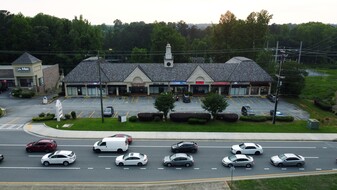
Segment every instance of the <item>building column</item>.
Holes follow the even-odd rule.
[[[128,84],[126,85],[127,93],[130,93],[129,89],[130,85]]]
[[[218,94],[221,95],[221,87],[219,85],[218,90]]]
[[[147,95],[149,96],[150,95],[150,91],[149,84],[146,85],[147,91]]]
[[[68,95],[67,90],[67,85],[68,84],[64,83],[65,87],[65,97],[69,96]]]
[[[251,85],[249,85],[249,91],[248,95],[251,95]]]
[[[209,84],[208,87],[208,93],[211,92],[211,84]]]
[[[116,90],[116,96],[119,96],[119,87],[117,85]]]
[[[88,90],[87,83],[85,83],[85,88],[86,92],[85,96],[88,97]]]
[[[188,86],[188,92],[191,92],[191,87],[189,83]]]
[[[271,94],[271,84],[272,86],[271,82],[269,83],[268,94]]]

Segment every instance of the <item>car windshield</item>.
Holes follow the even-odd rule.
[[[174,154],[170,156],[171,161],[172,160],[176,158],[177,156]]]
[[[48,156],[49,158],[53,156],[53,154],[54,156],[56,152],[52,152],[54,153],[50,153]]]
[[[244,143],[243,143],[238,146],[243,149],[246,147]]]
[[[229,156],[228,159],[231,161],[235,161],[236,160],[236,156],[234,154],[233,156]]]
[[[288,159],[287,158],[284,154],[281,154],[277,156],[282,160]]]
[[[67,156],[72,157],[74,154],[74,152],[72,152]]]
[[[181,142],[177,144],[179,147],[183,145],[183,142]]]

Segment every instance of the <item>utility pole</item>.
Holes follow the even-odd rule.
[[[274,113],[273,111],[272,123],[275,124],[276,120],[276,115],[278,103],[279,93],[280,88],[281,84],[280,85],[281,81],[280,79],[283,78],[281,79],[285,78],[281,76],[282,65],[286,56],[284,49],[282,52],[281,59],[279,64],[279,68],[278,75],[276,75],[278,79],[277,81],[277,85],[275,98]]]
[[[277,41],[275,55],[275,63],[277,63],[278,53],[278,49],[279,41]]]
[[[98,69],[99,79],[100,95],[101,112],[102,123],[104,123],[104,120],[103,107],[102,90],[102,86],[101,75],[101,65],[100,67],[101,60],[99,56],[99,51],[98,54],[97,59],[98,65]]]
[[[299,55],[298,60],[299,65],[300,64],[301,56],[302,44],[302,40],[300,43]]]

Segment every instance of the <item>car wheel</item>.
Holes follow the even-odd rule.
[[[280,163],[276,166],[281,167],[283,167],[283,165],[284,164]]]
[[[117,152],[118,153],[123,153],[123,150],[122,149],[118,149]]]
[[[142,166],[144,165],[140,162],[136,165],[141,166]]]
[[[228,164],[228,168],[229,166],[230,168],[233,167],[233,164]]]
[[[172,167],[172,164],[170,163],[167,164],[168,167]]]
[[[122,166],[123,166],[125,165],[121,162],[117,165]]]
[[[251,164],[247,164],[246,167],[247,168],[251,168],[252,167]]]
[[[32,152],[31,149],[26,149],[26,152]]]
[[[185,167],[190,167],[192,165],[188,163],[187,164],[186,162]]]
[[[49,162],[46,161],[44,162],[43,163],[44,166],[49,166]]]
[[[102,151],[100,149],[96,149],[94,150],[96,153],[100,153]]]
[[[302,166],[302,163],[296,163],[298,164],[295,166],[300,167]]]
[[[198,150],[194,149],[190,152],[194,153]]]
[[[241,151],[238,151],[234,154],[241,154]]]
[[[66,161],[64,162],[63,163],[64,166],[68,166],[69,164],[70,163]]]
[[[260,155],[260,153],[261,152],[257,151],[256,150],[255,155]]]

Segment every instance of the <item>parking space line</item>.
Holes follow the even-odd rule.
[[[94,110],[89,116],[89,118],[93,118],[92,117],[95,112]]]
[[[17,117],[7,123],[8,124],[12,124],[16,122],[16,121],[20,119],[21,118]]]
[[[83,113],[83,111],[81,111],[78,115],[77,117],[80,118],[81,118],[81,117]]]

